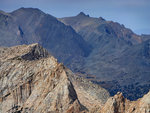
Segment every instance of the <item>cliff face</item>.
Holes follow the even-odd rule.
[[[104,89],[95,85],[88,81],[81,82],[81,78],[76,77],[70,70],[63,66],[63,64],[57,62],[57,60],[52,56],[43,48],[37,44],[33,44],[26,46],[28,45],[17,46],[9,48],[0,48],[0,113],[7,113],[18,112],[27,113],[25,112],[32,113],[66,113],[66,112],[70,113],[87,112],[95,107],[96,103],[92,106],[87,105],[87,101],[92,103],[96,102],[99,107],[104,104],[109,96],[108,92]],[[85,101],[88,96],[90,97],[89,100]],[[89,91],[95,91],[90,94]],[[89,86],[85,87],[88,82]],[[100,91],[97,94],[96,90]]]

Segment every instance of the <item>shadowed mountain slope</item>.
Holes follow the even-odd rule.
[[[92,80],[94,82],[100,84],[104,87],[108,89],[112,95],[116,94],[119,91],[123,92],[124,96],[132,100],[136,99],[143,96],[146,92],[147,93],[150,87],[150,82],[149,84],[150,78],[150,61],[148,55],[149,57],[149,36],[142,35],[142,36],[137,35],[131,31],[132,30],[126,28],[118,23],[110,21],[107,21],[101,17],[99,18],[94,18],[81,12],[76,16],[71,17],[67,17],[59,19],[61,21],[68,25],[72,26],[76,31],[78,33],[85,39],[85,41],[93,47],[93,49],[89,56],[85,58],[84,63],[80,64],[78,64],[78,67],[74,70],[81,73],[86,73],[88,78]],[[95,75],[96,77],[92,76]]]
[[[88,16],[90,15],[86,15],[82,12],[77,15],[78,16],[71,17],[67,17],[59,19],[61,21],[67,25],[69,25],[73,27],[86,41],[95,47],[100,46],[101,46],[100,41],[104,38],[109,38],[109,40],[115,38],[121,41],[121,40],[127,43],[132,44],[140,43],[141,41],[141,37],[135,34],[129,29],[125,28],[124,25],[120,25],[119,23],[111,21],[107,21],[101,17],[97,18],[91,17]]]

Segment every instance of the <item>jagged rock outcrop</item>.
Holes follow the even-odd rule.
[[[118,92],[114,97],[109,98],[107,102],[105,104],[100,111],[100,113],[150,113],[150,91],[149,93],[145,95],[141,98],[136,101],[130,101],[123,97],[122,93]]]
[[[109,98],[105,105],[104,106],[101,111],[101,113],[110,113],[108,112],[113,113],[125,113],[127,105],[128,107],[129,105],[129,101],[123,97],[122,93],[118,92],[114,97]]]
[[[70,113],[89,112],[97,106],[99,108],[105,103],[109,96],[109,93],[104,89],[97,85],[95,85],[88,81],[78,77],[62,64],[57,62],[57,60],[52,56],[43,48],[38,44],[32,44],[30,45],[25,45],[17,46],[9,48],[0,48],[0,113],[17,113],[15,112],[28,113]]]

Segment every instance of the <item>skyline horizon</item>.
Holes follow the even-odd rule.
[[[29,8],[37,8],[41,10],[45,13],[47,13],[57,18],[67,17],[74,16],[80,13],[81,12],[85,12],[83,13],[88,14],[92,17],[97,17],[95,18],[101,17],[109,21],[112,21],[117,22],[124,25],[125,27],[130,29],[135,33],[139,35],[144,34],[150,35],[150,22],[149,24],[150,16],[149,12],[150,8],[150,1],[146,0],[141,1],[131,0],[132,1],[128,0],[126,1],[116,0],[115,2],[112,0],[100,0],[102,1],[94,0],[93,1],[87,0],[81,0],[83,1],[75,0],[60,0],[62,1],[56,0],[31,0],[33,1],[25,0],[20,1],[18,0],[12,0],[14,1],[8,0],[1,0],[0,9],[1,10],[5,12],[11,12],[18,9],[22,7]]]
[[[125,28],[129,29],[133,32],[138,35],[150,35],[150,33],[145,34],[147,33],[142,33],[140,34],[135,31],[132,29],[128,27],[124,24],[117,21],[112,20],[108,20],[105,18],[104,18],[101,16],[98,17],[90,16],[90,14],[88,14],[82,11],[78,12],[76,15],[72,15],[68,16],[57,17],[54,15],[47,13],[41,9],[40,8],[32,7],[21,7],[14,10],[10,11],[8,11],[8,12],[0,9],[0,11],[2,11],[6,13],[10,13],[16,10],[23,8],[29,8],[38,9],[45,13],[55,17],[55,18],[59,18],[70,17],[76,16],[82,12],[83,13],[86,15],[89,15],[89,17],[98,18],[100,17],[106,20],[107,21],[111,21],[121,24],[119,25],[124,25]]]

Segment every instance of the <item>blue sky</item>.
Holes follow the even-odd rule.
[[[100,17],[100,16],[106,19],[107,20],[111,20],[123,24],[128,28],[132,29],[135,33],[140,34],[150,34],[150,0],[0,0],[0,10],[7,11],[5,12],[10,12],[21,7],[31,7],[38,8],[45,12],[50,14],[56,17],[61,17],[72,16],[76,15],[81,11],[94,17]]]

